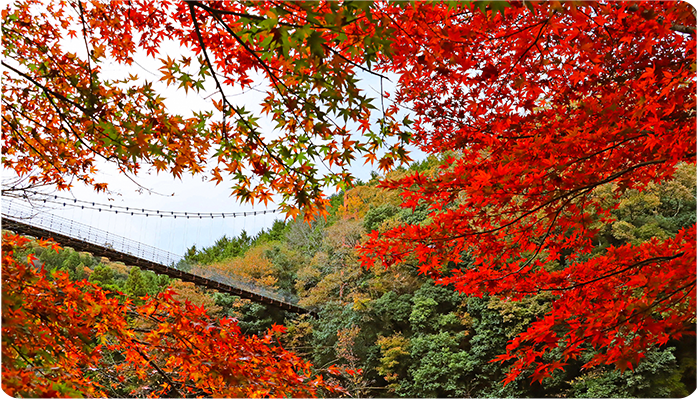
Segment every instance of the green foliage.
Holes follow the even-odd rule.
[[[327,211],[329,215],[328,219],[332,222],[336,221],[338,217],[337,216],[337,211],[340,206],[344,204],[344,192],[345,191],[341,190],[334,194],[329,197],[329,203],[327,207]]]
[[[368,211],[364,217],[363,224],[365,231],[369,233],[375,230],[378,230],[379,227],[384,221],[398,213],[399,208],[393,205],[389,204],[384,204],[377,207],[371,207]]]
[[[493,304],[489,298],[482,298],[468,298],[467,303],[467,311],[472,321],[472,335],[469,339],[469,366],[475,379],[472,387],[474,397],[525,397],[530,396],[529,383],[520,378],[518,378],[504,388],[501,383],[506,371],[506,365],[489,363],[495,356],[504,352],[508,339],[517,333],[514,328],[521,322],[516,317],[527,317],[525,308],[512,312],[508,310],[502,312],[497,305]]]
[[[673,353],[675,349],[670,347],[665,349],[651,349],[646,354],[646,360],[638,365],[634,371],[628,370],[622,373],[614,368],[598,368],[585,373],[571,381],[571,389],[566,393],[569,397],[588,398],[676,398],[688,396],[689,392],[681,381],[681,376],[678,372],[677,361]]]
[[[408,169],[409,171],[424,172],[428,171],[438,166],[441,162],[440,158],[432,154],[431,153],[428,157],[423,160],[419,161],[415,161],[410,164]]]
[[[333,302],[328,304],[319,311],[320,316],[313,326],[313,333],[311,345],[316,349],[313,353],[313,360],[315,365],[322,366],[328,366],[335,363],[338,358],[336,352],[337,335],[340,330],[350,328],[355,325],[363,325],[360,315],[353,311],[351,307],[346,305],[342,305],[337,302]],[[355,343],[357,352],[362,344],[364,348],[359,351],[363,356],[366,352],[366,347],[371,345],[372,343],[361,340]]]
[[[399,295],[394,292],[390,291],[385,293],[379,298],[370,303],[371,313],[374,321],[381,326],[388,332],[398,332],[410,329],[409,321],[412,311],[412,293],[407,293]]]
[[[93,272],[89,277],[89,281],[100,286],[105,289],[116,292],[121,290],[115,278],[115,275],[112,269],[102,264],[98,264],[95,268]]]
[[[128,277],[122,288],[123,292],[132,297],[155,296],[166,288],[169,284],[169,279],[163,275],[158,275],[150,271],[143,271],[137,267],[132,267]]]
[[[449,288],[434,285],[432,280],[423,283],[419,289],[410,295],[402,295],[405,299],[409,298],[411,303],[408,314],[404,304],[399,305],[400,314],[409,322],[402,334],[407,343],[404,366],[391,370],[385,361],[390,359],[390,353],[386,350],[396,351],[387,347],[384,339],[381,344],[382,363],[379,367],[394,393],[402,397],[470,397],[472,390],[467,374],[469,366],[468,337],[471,321],[464,309],[464,298]],[[390,296],[376,304],[385,307]]]
[[[429,280],[418,289],[413,295],[411,300],[413,304],[409,319],[412,329],[416,331],[425,332],[441,332],[450,328],[453,324],[453,320],[450,316],[452,311],[462,302],[463,298],[461,295],[449,288],[434,285],[433,281]]]
[[[377,372],[389,383],[388,386],[393,391],[400,387],[394,383],[401,376],[406,375],[406,370],[409,364],[409,349],[410,341],[400,333],[395,333],[388,337],[379,336],[377,343],[380,347],[380,356],[379,363],[376,367]]]
[[[239,237],[235,237],[230,239],[225,235],[212,246],[198,250],[193,245],[187,252],[185,256],[185,260],[191,263],[207,264],[239,256],[243,254],[250,247],[252,240],[243,229]]]
[[[287,229],[287,225],[284,221],[276,219],[269,230],[262,230],[255,240],[265,242],[273,241],[277,241],[282,239]]]
[[[661,185],[650,184],[641,192],[637,190],[628,190],[620,198],[620,203],[616,209],[612,211],[612,215],[617,221],[611,225],[603,225],[603,229],[599,234],[599,250],[611,244],[617,246],[624,243],[631,243],[637,245],[654,237],[661,239],[672,237],[681,229],[696,223],[696,171],[695,166],[680,163],[674,176],[674,180],[666,182]],[[612,202],[614,186],[607,185],[597,190],[598,195],[605,201]]]
[[[219,318],[230,317],[237,319],[241,330],[244,334],[260,335],[267,331],[274,324],[283,324],[284,319],[288,317],[289,313],[268,306],[255,303],[227,293],[211,291],[210,294],[214,300],[216,305],[221,307],[222,311],[215,316]]]
[[[148,295],[148,290],[147,281],[144,275],[138,267],[133,267],[130,272],[129,276],[123,287],[125,293],[133,297],[142,297]]]
[[[291,249],[284,243],[277,243],[269,250],[265,251],[265,257],[270,260],[274,268],[277,279],[276,285],[279,291],[285,294],[296,295],[295,284],[297,280],[297,271],[300,264],[301,266],[301,256],[298,251]]]
[[[417,335],[410,340],[410,353],[411,357],[406,379],[403,380],[396,391],[398,395],[406,397],[437,397],[441,398],[448,397],[467,397],[471,395],[468,382],[463,379],[468,367],[469,353],[461,346],[466,336],[461,332],[455,333],[444,331],[434,334],[425,334]]]
[[[401,209],[397,214],[398,220],[407,224],[418,224],[422,222],[427,219],[429,211],[428,209],[428,205],[424,204],[419,204],[421,205],[416,206],[414,210],[408,209]]]
[[[90,273],[86,270],[97,264],[93,256],[87,253],[80,253],[70,248],[66,248],[58,252],[45,249],[38,249],[37,254],[41,262],[44,263],[47,269],[55,269],[65,271],[74,280],[79,280],[86,279]]]
[[[178,268],[185,268],[182,270],[187,270],[191,268],[191,264],[198,264],[205,265],[226,260],[244,255],[247,250],[253,246],[268,242],[281,240],[287,232],[290,227],[283,221],[279,220],[275,220],[271,228],[267,230],[263,229],[255,236],[251,237],[243,230],[240,235],[231,239],[224,235],[223,237],[216,241],[214,245],[201,249],[197,249],[195,245],[188,249],[184,257],[184,263],[179,263]]]

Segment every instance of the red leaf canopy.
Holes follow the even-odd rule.
[[[695,23],[690,6],[675,1],[634,4],[601,2],[577,4],[537,4],[530,10],[518,3],[498,13],[421,3],[393,17],[396,31],[393,63],[383,67],[400,75],[397,103],[408,104],[417,116],[413,136],[424,152],[448,154],[438,173],[428,176],[416,172],[398,180],[383,182],[384,187],[402,191],[404,208],[427,203],[432,211],[427,223],[399,226],[379,236],[376,232],[361,250],[365,265],[376,263],[415,262],[421,271],[470,295],[516,299],[548,291],[555,296],[551,311],[512,342],[502,360],[516,358],[507,381],[530,368],[538,380],[563,364],[543,361],[543,355],[559,345],[565,348],[562,362],[592,348],[600,351],[589,364],[608,363],[624,368],[637,362],[648,345],[666,343],[668,337],[685,333],[695,315],[696,253],[695,225],[666,240],[653,239],[636,247],[629,244],[590,254],[599,227],[612,222],[609,215],[623,192],[670,179],[679,163],[695,163],[696,134]],[[603,203],[595,193],[601,185],[613,185],[616,201]],[[446,271],[449,262],[466,266]]]

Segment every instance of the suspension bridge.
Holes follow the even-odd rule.
[[[71,247],[77,251],[87,252],[99,257],[105,257],[112,261],[120,261],[127,265],[135,266],[187,282],[237,296],[293,313],[317,315],[314,311],[298,306],[293,299],[265,288],[218,274],[214,279],[197,275],[175,268],[182,257],[172,253],[81,223],[46,212],[39,212],[29,207],[11,202],[2,206],[2,228],[24,235],[39,238],[51,238],[61,245]]]

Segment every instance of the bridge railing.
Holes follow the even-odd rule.
[[[74,238],[95,245],[140,258],[167,267],[175,268],[183,258],[179,255],[151,246],[84,224],[31,207],[19,202],[3,198],[2,205],[2,216],[20,221],[26,224],[31,225]],[[200,272],[200,276],[225,284],[252,292],[280,301],[297,304],[298,300],[295,296],[281,294],[267,288],[256,285],[242,277],[237,278],[233,275],[223,274],[213,270],[204,270]]]
[[[181,259],[181,256],[100,229],[46,212],[35,209],[14,201],[3,199],[2,206],[2,215],[13,218],[28,224],[78,239],[88,243],[107,248],[166,266],[172,265]]]
[[[202,277],[253,292],[280,301],[297,305],[299,298],[290,294],[283,294],[255,284],[241,276],[235,276],[235,274],[228,274],[216,269],[205,269],[199,268],[196,272],[196,274]]]

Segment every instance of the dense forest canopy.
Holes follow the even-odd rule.
[[[261,321],[277,318],[246,306],[245,315],[259,317],[258,323],[210,317],[189,302],[178,303],[168,291],[139,308],[139,295],[160,293],[162,288],[137,289],[140,277],[118,286],[103,267],[87,275],[107,290],[80,280],[80,269],[52,273],[39,269],[25,240],[11,235],[3,237],[3,317],[17,322],[3,332],[3,387],[20,395],[102,395],[80,371],[101,365],[99,337],[105,338],[119,374],[128,368],[141,380],[146,364],[158,371],[153,393],[241,395],[313,395],[341,384],[358,394],[375,394],[373,384],[405,396],[458,396],[642,394],[637,383],[623,383],[607,366],[632,374],[663,371],[669,391],[651,395],[676,397],[692,384],[676,378],[691,368],[676,344],[695,333],[696,243],[695,210],[696,108],[695,10],[683,2],[459,2],[455,3],[317,2],[61,2],[19,1],[3,9],[3,166],[23,178],[2,191],[16,191],[44,185],[68,190],[76,179],[101,191],[97,158],[114,163],[125,173],[137,173],[144,165],[179,177],[187,171],[232,185],[232,194],[242,201],[265,202],[280,193],[284,211],[299,221],[275,226],[262,240],[221,239],[218,250],[191,251],[187,257],[201,273],[224,270],[298,295],[302,305],[320,307],[321,322],[291,321],[284,341],[321,344],[321,350],[308,356],[338,377],[326,384],[305,362],[272,342],[285,329]],[[135,76],[113,80],[102,68],[109,61],[128,67],[141,52],[161,62],[162,81],[186,91],[213,91],[212,109],[184,117],[168,112],[161,94]],[[230,370],[225,361],[204,357],[238,350],[213,346],[221,335],[235,336],[242,346],[263,355],[258,370]],[[258,115],[232,102],[231,88],[251,88],[253,74],[262,74],[270,84]],[[352,189],[351,165],[358,157],[377,164],[383,176]],[[436,342],[453,353],[448,362],[462,379],[452,381],[427,360]],[[23,342],[30,331],[44,340],[56,335],[80,357],[65,359],[43,350],[48,343]],[[396,80],[395,94],[381,92],[378,100],[360,89],[360,75],[383,82],[389,76]],[[175,326],[191,330],[192,338],[174,340],[183,348],[150,355],[132,343],[168,348]],[[127,325],[126,312],[152,317],[157,307],[166,309],[157,328]],[[170,38],[195,56],[171,58],[158,52]],[[37,291],[55,300],[54,319],[46,316],[45,306],[24,300]],[[417,146],[432,157],[405,170],[408,146]],[[199,294],[199,301],[223,309],[239,300]],[[363,322],[387,316],[385,330],[369,332]],[[112,312],[90,306],[118,292]],[[463,384],[478,367],[491,383]],[[55,385],[54,362],[66,371],[67,386]],[[258,119],[264,117],[276,124],[274,132],[263,132]],[[323,193],[328,186],[346,190],[330,199]],[[215,372],[211,381],[195,374],[203,367]],[[263,339],[241,334],[245,323]],[[79,330],[75,334],[51,332],[59,326]],[[56,295],[77,292],[79,303]],[[333,367],[333,357],[344,366],[343,372]],[[246,383],[255,391],[235,392]],[[75,312],[56,314],[64,305]],[[228,360],[248,357],[232,352]],[[478,346],[497,339],[487,350]]]

